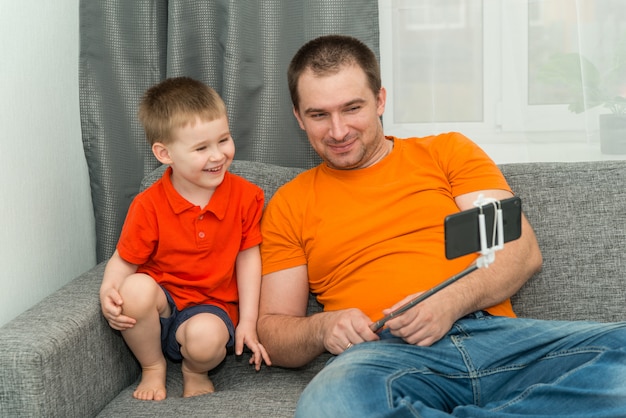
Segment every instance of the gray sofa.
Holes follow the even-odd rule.
[[[76,278],[68,284],[0,329],[0,416],[57,417],[151,417],[155,416],[224,417],[292,417],[298,396],[307,383],[323,365],[328,356],[322,356],[305,367],[294,370],[265,366],[259,373],[247,364],[248,355],[239,358],[230,354],[222,365],[210,373],[217,389],[217,393],[182,400],[180,366],[171,363],[168,375],[168,398],[161,402],[145,402],[133,400],[131,395],[139,374],[138,365],[119,334],[111,330],[100,314],[98,292],[104,265],[100,264]],[[502,170],[516,194],[522,198],[523,209],[536,231],[544,258],[543,271],[531,279],[512,300],[519,316],[550,319],[614,321],[626,319],[626,162],[606,161],[578,163],[530,163],[502,165]],[[264,188],[268,199],[280,185],[297,174],[301,170],[236,160],[231,169]],[[319,309],[312,298],[310,308]],[[155,173],[144,184],[154,180]]]

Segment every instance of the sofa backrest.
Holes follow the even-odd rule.
[[[626,319],[626,199],[626,161],[601,161],[568,163],[521,163],[500,165],[501,169],[515,194],[521,197],[523,210],[534,229],[544,258],[543,270],[532,278],[511,300],[518,316],[546,319],[589,320],[610,321]],[[244,177],[263,188],[267,203],[279,186],[290,180],[304,170],[297,168],[282,167],[263,163],[237,160],[232,162],[231,171]],[[141,188],[147,187],[162,175],[164,166],[145,177]],[[319,306],[311,299],[310,309],[319,311]]]
[[[298,174],[304,170],[300,168],[288,167],[284,167],[265,163],[241,160],[233,160],[229,171],[243,177],[262,188],[264,191],[266,204],[280,186],[293,178]],[[140,191],[144,190],[161,177],[167,166],[162,165],[147,175],[141,182]]]
[[[626,319],[626,161],[598,161],[592,162],[558,163],[522,163],[502,165],[500,167],[515,194],[521,197],[523,210],[536,233],[543,257],[543,269],[528,282],[512,299],[514,309],[519,316],[548,319],[615,321]]]

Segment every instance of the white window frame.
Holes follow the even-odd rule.
[[[507,36],[502,36],[503,40],[502,51],[503,56],[502,63],[502,131],[507,132],[551,132],[594,131],[598,129],[598,115],[603,112],[599,109],[591,109],[579,114],[568,111],[566,104],[550,105],[528,105],[528,54],[512,54],[507,58],[507,51],[514,51],[527,50],[528,38],[528,0],[506,0],[506,7],[501,9],[501,20],[509,29]],[[578,140],[585,139],[583,134]]]
[[[388,98],[383,121],[386,133],[401,137],[428,135],[451,130],[463,132],[480,144],[497,143],[516,143],[533,141],[574,142],[587,142],[591,139],[584,133],[597,130],[597,116],[601,111],[594,109],[578,114],[567,111],[567,105],[528,105],[528,54],[513,54],[507,56],[509,51],[527,50],[528,34],[528,0],[506,0],[506,7],[502,7],[502,0],[483,0],[483,122],[397,123],[393,120],[394,108],[392,97],[394,89],[393,70],[393,0],[379,0],[380,57],[383,86],[387,88]],[[502,27],[508,30],[504,37]]]
[[[381,73],[384,87],[388,90],[388,97],[385,114],[383,116],[383,123],[388,134],[403,137],[434,134],[440,132],[444,129],[448,131],[463,131],[466,135],[485,138],[492,137],[498,129],[497,110],[493,108],[493,104],[499,102],[500,92],[500,71],[492,66],[483,65],[483,120],[479,122],[452,122],[430,123],[397,123],[393,120],[394,108],[392,97],[394,89],[394,84],[392,67],[393,63],[393,0],[379,0],[380,50]],[[484,18],[483,63],[498,62],[499,46],[499,27],[492,25],[498,22],[497,18]],[[499,0],[483,0],[483,3],[491,3],[493,7],[488,8],[484,6],[483,15],[488,15],[497,12]]]

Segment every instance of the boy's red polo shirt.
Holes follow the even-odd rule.
[[[139,265],[138,272],[147,273],[171,294],[179,310],[197,304],[213,304],[225,310],[235,325],[238,323],[238,297],[235,264],[238,253],[261,243],[260,224],[264,200],[262,189],[240,177],[227,172],[222,183],[216,189],[208,205],[202,209],[187,201],[174,189],[170,177],[172,169],[168,168],[162,177],[149,188],[137,196],[131,204],[117,247],[120,256],[128,262]]]

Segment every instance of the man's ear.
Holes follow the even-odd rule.
[[[294,115],[297,120],[299,125],[302,130],[305,130],[304,126],[300,117],[298,109],[294,106],[292,109]]]
[[[170,157],[169,152],[167,148],[164,144],[160,142],[157,142],[152,145],[152,151],[158,161],[164,164],[168,165],[172,163],[172,161]]]
[[[377,99],[376,98],[377,112],[379,117],[382,117],[383,114],[385,109],[386,101],[386,89],[383,87],[381,87]]]

